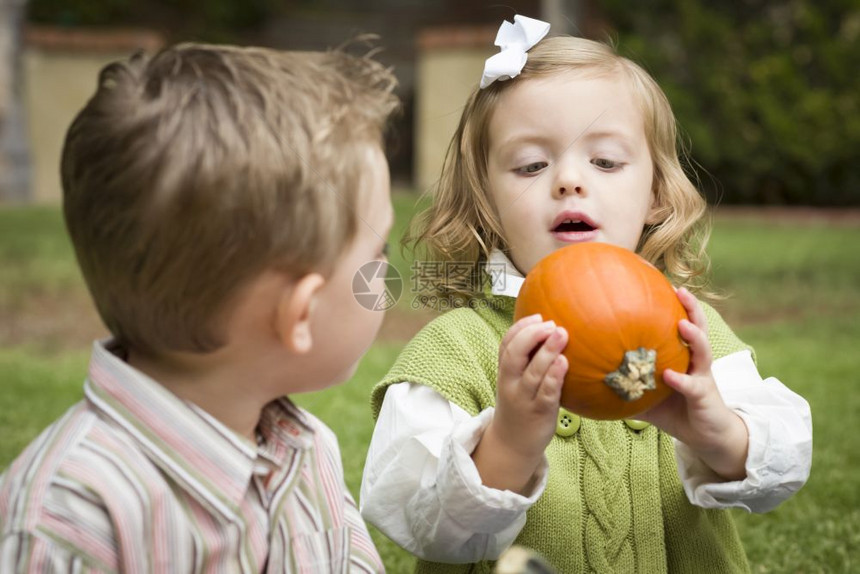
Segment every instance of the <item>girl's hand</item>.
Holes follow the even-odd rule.
[[[663,374],[664,382],[678,392],[637,418],[654,424],[690,447],[715,472],[728,480],[740,480],[746,476],[745,465],[749,440],[747,428],[741,418],[727,407],[718,391],[711,371],[712,357],[707,335],[707,322],[700,305],[693,295],[683,287],[677,291],[679,299],[687,311],[690,320],[680,320],[679,332],[691,349],[691,362],[686,375],[667,368]]]
[[[568,366],[566,358],[561,353],[568,341],[568,333],[550,321],[542,322],[538,314],[520,320],[509,329],[500,343],[497,397],[494,417],[472,455],[485,486],[522,493],[528,490],[532,479],[543,458],[544,451],[555,431],[562,385]]]

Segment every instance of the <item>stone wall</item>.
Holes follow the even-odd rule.
[[[415,124],[415,148],[414,165],[415,185],[421,192],[432,187],[438,179],[448,145],[457,127],[464,104],[473,90],[478,86],[482,73],[484,61],[499,50],[493,44],[498,26],[462,27],[448,26],[426,29],[419,35],[416,59]]]

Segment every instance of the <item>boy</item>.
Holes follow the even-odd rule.
[[[336,438],[318,419],[294,405],[285,395],[325,388],[348,378],[379,328],[383,314],[362,308],[351,292],[352,277],[362,264],[382,257],[392,217],[387,164],[382,149],[382,130],[396,105],[393,76],[378,63],[339,52],[305,53],[187,44],[168,49],[149,60],[141,55],[107,66],[100,75],[97,92],[68,130],[62,161],[65,219],[84,277],[112,339],[95,343],[83,399],[34,441],[0,478],[0,571],[149,572],[360,572],[384,569],[345,483]]]

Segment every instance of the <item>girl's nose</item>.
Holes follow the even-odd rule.
[[[553,192],[554,198],[559,199],[568,195],[574,194],[577,195],[585,195],[585,188],[581,179],[570,171],[568,174],[560,174],[553,186]]]
[[[581,185],[569,186],[562,185],[557,188],[557,195],[560,197],[567,195],[570,193],[574,193],[580,196],[583,192],[583,189]]]
[[[579,195],[583,195],[585,191],[584,183],[578,167],[572,158],[567,158],[560,161],[557,165],[558,169],[553,187],[553,194],[554,198],[559,199],[572,194]]]

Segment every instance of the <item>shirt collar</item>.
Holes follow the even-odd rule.
[[[239,506],[247,491],[258,454],[280,464],[285,462],[291,450],[310,448],[312,429],[298,407],[285,398],[270,402],[262,412],[259,427],[264,443],[259,446],[232,430],[196,405],[178,397],[151,378],[124,362],[117,354],[118,349],[112,341],[95,341],[85,388],[86,400],[106,419],[122,428],[153,462],[193,495],[202,497],[229,515]]]
[[[515,298],[517,297],[524,281],[524,276],[516,268],[513,263],[501,250],[496,249],[491,252],[484,268],[491,279],[491,294],[496,295],[505,296]]]

